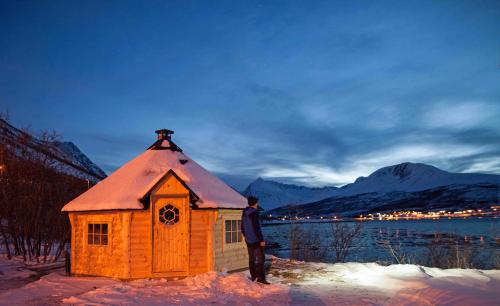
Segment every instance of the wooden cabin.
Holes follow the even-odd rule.
[[[248,265],[246,246],[242,238],[240,226],[242,210],[247,204],[246,199],[187,156],[172,140],[170,130],[157,130],[158,138],[146,151],[117,170],[111,175],[63,207],[62,211],[67,212],[71,223],[71,271],[73,275],[84,275],[103,276],[126,279],[157,277],[180,277],[212,271],[231,271],[245,269]]]

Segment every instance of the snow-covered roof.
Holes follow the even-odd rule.
[[[146,151],[117,170],[112,174],[75,199],[64,206],[62,211],[82,211],[128,209],[143,209],[144,206],[141,201],[151,190],[169,171],[173,171],[199,199],[195,202],[198,208],[246,208],[247,202],[245,198],[183,153],[170,139],[158,141]]]

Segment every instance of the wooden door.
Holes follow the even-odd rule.
[[[189,256],[188,248],[189,210],[187,197],[161,197],[156,199],[154,203],[153,224],[153,272],[161,273],[162,272],[184,272],[188,270]]]

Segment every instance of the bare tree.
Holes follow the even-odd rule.
[[[360,235],[362,231],[362,222],[357,222],[351,225],[347,222],[336,221],[336,222],[331,223],[331,248],[333,249],[335,257],[335,262],[345,262],[353,245],[355,241]]]
[[[294,204],[290,204],[287,206],[288,210],[288,220],[290,220],[289,231],[288,236],[290,251],[290,261],[294,261],[299,258],[298,253],[300,246],[300,242],[302,239],[303,233],[301,225],[297,222],[296,217],[297,216],[296,207]]]
[[[478,252],[469,241],[460,239],[458,235],[446,236],[442,234],[436,234],[436,237],[427,245],[428,255],[428,264],[433,267],[446,268],[462,268],[466,269],[470,268],[474,268],[476,257],[478,256]]]
[[[401,243],[400,243],[396,245],[392,245],[389,240],[384,240],[383,242],[382,240],[382,245],[389,253],[394,260],[399,264],[412,264],[415,262],[413,258],[406,252],[403,249]]]
[[[426,242],[423,247],[423,251],[416,256],[408,251],[403,249],[401,243],[396,242],[392,243],[387,240],[382,242],[383,246],[391,256],[396,263],[400,264],[416,264],[446,269],[455,268],[469,269],[472,268],[483,268],[488,269],[500,267],[500,256],[496,248],[490,251],[474,245],[470,239],[455,234],[439,233],[435,233],[433,239]]]
[[[300,260],[305,261],[321,262],[326,259],[328,252],[328,247],[324,245],[322,237],[326,236],[319,231],[321,230],[314,227],[309,227],[305,224],[293,222],[290,225],[289,239],[290,253],[290,261]]]
[[[60,211],[63,205],[87,189],[87,181],[58,172],[54,165],[54,161],[42,152],[54,152],[54,142],[59,137],[54,133],[43,133],[39,141],[34,141],[29,133],[21,133],[14,135],[2,125],[0,131],[0,234],[8,256],[21,255],[26,260],[46,261],[50,255],[55,255],[55,260],[60,255],[65,245],[69,242],[70,228],[68,217]]]
[[[290,226],[289,234],[290,260],[291,261],[299,260],[300,256],[299,256],[301,245],[300,245],[303,238],[303,230],[301,224],[291,221]]]

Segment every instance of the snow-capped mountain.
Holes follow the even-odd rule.
[[[432,195],[441,201],[449,204],[454,201],[464,200],[463,204],[475,202],[479,203],[484,202],[492,203],[498,201],[500,189],[500,175],[485,174],[451,173],[426,164],[416,163],[404,163],[396,165],[385,167],[375,171],[367,177],[360,177],[355,182],[341,187],[310,188],[302,186],[290,185],[259,179],[249,185],[243,193],[244,196],[253,195],[259,198],[264,209],[268,210],[282,206],[312,203],[309,208],[319,211],[328,210],[332,213],[351,211],[366,211],[382,205],[402,205],[406,201],[425,198],[426,203],[433,202]],[[306,205],[300,206],[305,209]]]
[[[308,203],[330,197],[336,194],[339,188],[335,187],[312,188],[290,184],[285,184],[260,178],[259,178],[253,182],[244,190],[242,194],[247,197],[251,195],[259,198],[260,206],[266,210],[269,210],[284,205]]]
[[[52,168],[59,172],[80,178],[89,180],[96,183],[106,177],[106,173],[95,164],[71,142],[62,142],[58,141],[48,142],[37,138],[32,135],[13,126],[3,119],[0,119],[0,142],[5,145],[7,149],[11,150],[18,155],[22,151],[39,156],[43,156],[49,159]]]
[[[491,183],[500,184],[500,175],[465,173],[451,173],[437,168],[433,166],[420,163],[413,163],[407,162],[396,165],[385,167],[375,171],[367,177],[359,177],[354,183],[348,184],[340,188],[338,195],[344,196],[375,192],[378,193],[384,193],[397,191],[412,192],[425,190],[441,186],[454,185],[462,185],[482,183]]]
[[[83,153],[80,150],[74,143],[70,142],[58,142],[54,142],[55,146],[60,149],[61,153],[65,155],[69,161],[70,160],[74,164],[79,165],[87,170],[92,173],[99,178],[104,178],[107,176],[105,172],[94,163]]]
[[[290,215],[318,217],[321,216],[338,215],[351,217],[361,214],[396,211],[401,210],[414,210],[423,211],[477,209],[491,208],[490,206],[498,204],[499,200],[500,185],[488,183],[482,183],[478,184],[458,185],[441,186],[420,191],[410,192],[398,191],[383,193],[364,193],[356,195],[344,196],[337,196],[306,204],[295,206],[283,206],[270,211],[270,213],[277,215]]]

